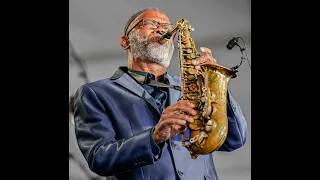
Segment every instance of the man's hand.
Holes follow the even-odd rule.
[[[192,122],[194,121],[192,117],[189,115],[196,115],[196,111],[193,108],[195,107],[194,104],[187,100],[180,100],[175,104],[168,107],[164,110],[160,119],[157,125],[156,125],[153,133],[152,136],[155,142],[158,144],[167,140],[172,137],[177,135],[178,134],[180,130],[184,129],[185,126],[187,122]],[[179,114],[183,112],[187,114]]]
[[[192,61],[192,64],[196,66],[195,67],[196,69],[200,69],[200,66],[206,64],[216,64],[217,62],[212,56],[212,51],[210,49],[203,47],[202,48],[201,46],[200,51],[204,53],[204,54]]]

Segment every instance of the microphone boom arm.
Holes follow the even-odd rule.
[[[241,65],[243,61],[243,59],[247,59],[250,69],[251,69],[251,65],[250,65],[248,57],[247,58],[245,57],[244,56],[243,51],[245,51],[246,53],[246,48],[242,48],[238,43],[238,39],[241,39],[243,42],[245,46],[244,40],[240,37],[235,37],[231,39],[227,44],[227,46],[226,44],[227,49],[231,50],[234,46],[238,46],[240,50],[242,57],[241,55],[241,60],[240,64],[235,66],[231,68],[232,70],[237,71],[237,70]],[[246,54],[246,56],[247,56],[247,52]]]

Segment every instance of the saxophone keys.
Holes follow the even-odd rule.
[[[196,70],[193,68],[188,68],[188,70],[187,70],[189,74],[196,74]]]
[[[186,59],[191,60],[192,63],[192,60],[197,56],[193,53],[189,53],[191,54],[183,54],[183,55]]]
[[[209,132],[210,130],[211,132],[211,130],[213,126],[213,121],[209,120],[208,120],[207,124],[206,122],[205,131]]]
[[[215,94],[212,93],[210,98],[211,102],[215,102],[215,96],[216,98]]]
[[[186,52],[190,54],[193,53],[193,49],[191,48],[187,49]]]
[[[184,36],[183,43],[187,43],[190,42],[190,36]]]
[[[195,116],[194,121],[193,123],[189,123],[188,125],[189,129],[194,130],[200,130],[201,129],[203,125],[202,120],[196,119],[197,117],[196,118]]]
[[[193,75],[188,75],[187,78],[190,82],[191,81],[195,79],[196,77]]]
[[[200,130],[202,126],[203,125],[197,124],[189,124],[189,129],[194,130]]]
[[[184,133],[187,129],[188,128],[186,124],[184,127],[184,129],[182,129],[181,128],[180,133]]]
[[[204,74],[202,70],[197,70],[195,74],[198,76],[204,76]]]
[[[189,90],[193,91],[197,89],[197,85],[194,83],[193,83],[189,85]]]
[[[187,54],[183,54],[183,56],[187,59],[193,61],[191,60],[195,58],[195,54],[193,53],[189,53]]]
[[[198,157],[198,155],[196,154],[191,154],[191,158],[193,159],[197,159]]]
[[[188,93],[187,97],[188,97],[189,100],[197,100],[198,96],[198,93],[194,92],[196,93]]]
[[[201,132],[192,138],[190,139],[190,143],[196,145],[197,147],[201,147],[201,149],[204,143],[205,143],[205,139],[208,138],[208,135],[204,132],[203,131]]]
[[[186,59],[184,65],[188,67],[192,67],[190,66],[192,63],[192,59]]]
[[[195,138],[191,138],[189,141],[191,142],[189,143],[194,143],[195,142]]]
[[[193,59],[192,54],[190,54],[186,57],[189,59]]]
[[[191,101],[195,106],[196,109],[199,105],[199,102],[196,100],[192,100],[194,101]],[[193,119],[199,119],[201,117],[198,115],[195,115],[195,117],[198,117]]]
[[[203,123],[199,122],[201,120],[199,120],[200,118],[200,114],[197,114],[191,117],[195,120],[194,124],[201,124]]]
[[[188,41],[185,43],[184,44],[186,48],[191,48],[192,46],[190,41]]]

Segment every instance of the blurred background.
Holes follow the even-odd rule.
[[[245,47],[240,40],[239,45],[246,48],[247,55],[251,65],[251,0],[160,0],[95,0],[69,0],[69,35],[74,49],[83,62],[88,78],[88,82],[110,77],[115,72],[118,67],[127,65],[127,59],[126,52],[120,46],[120,37],[123,36],[123,29],[129,17],[136,11],[146,7],[158,7],[170,17],[172,25],[181,18],[185,18],[189,20],[195,31],[190,34],[194,40],[198,50],[201,47],[207,47],[211,49],[213,53],[213,57],[217,60],[219,64],[231,67],[239,64],[241,60],[241,53],[238,47],[228,50],[225,46],[232,37],[242,37],[245,43]],[[247,142],[242,148],[232,152],[214,152],[214,160],[220,180],[247,180],[251,179],[251,72],[247,60],[244,60],[239,69],[238,78],[230,80],[229,87],[235,98],[239,103],[247,120],[249,130]],[[85,83],[85,80],[79,76],[81,69],[73,57],[69,56],[69,93],[73,95],[79,86]],[[168,72],[172,75],[179,75],[179,61],[177,51],[175,51]],[[69,163],[71,173],[77,174],[77,163]]]

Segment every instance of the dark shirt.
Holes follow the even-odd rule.
[[[168,94],[167,92],[168,88],[162,87],[156,87],[150,86],[146,84],[143,85],[143,86],[146,91],[154,98],[159,109],[160,114],[162,114],[163,111],[166,107],[166,103],[168,98]]]
[[[159,109],[160,114],[162,114],[163,111],[167,105],[168,93],[168,88],[163,87],[159,87],[151,86],[147,84],[142,84],[142,87],[154,98]],[[151,79],[155,80],[155,75],[151,73],[140,71],[129,69],[129,71],[145,76],[146,82],[149,81],[146,79]],[[167,78],[166,79],[167,73],[165,73],[163,77],[158,81],[167,84],[169,84],[169,82]]]

